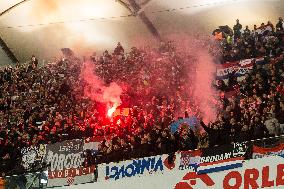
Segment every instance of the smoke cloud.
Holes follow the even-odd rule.
[[[216,120],[218,112],[217,108],[218,100],[218,93],[212,84],[215,80],[216,66],[215,58],[212,52],[217,49],[209,39],[199,36],[190,37],[182,34],[169,36],[167,40],[171,41],[175,49],[172,56],[177,58],[165,58],[166,56],[157,54],[153,54],[151,48],[145,51],[150,57],[144,59],[139,63],[139,69],[143,70],[147,70],[148,85],[145,85],[152,89],[153,94],[162,95],[166,96],[169,98],[176,95],[177,90],[188,95],[182,100],[191,102],[186,106],[176,110],[176,117],[180,116],[184,111],[186,109],[193,109],[193,114],[203,119],[205,123]],[[84,94],[92,100],[106,104],[108,108],[113,110],[122,103],[120,96],[121,96],[123,90],[117,83],[119,84],[121,76],[118,74],[128,74],[127,77],[132,78],[141,78],[140,74],[135,72],[131,76],[129,72],[125,73],[121,73],[117,70],[114,70],[118,75],[114,77],[113,83],[107,84],[98,76],[94,73],[95,64],[87,61],[82,67],[81,76],[87,84],[85,87]],[[181,75],[178,75],[181,79],[185,79],[184,85],[182,89],[176,89],[180,87],[172,84],[169,75],[173,71],[170,69],[177,66],[178,64],[182,69]],[[139,94],[139,90],[133,80],[125,80],[133,91],[137,91]],[[141,100],[143,101],[149,97],[142,95]],[[137,98],[134,94],[133,100]],[[107,112],[110,114],[113,112]]]
[[[177,52],[183,56],[185,62],[188,75],[187,80],[187,92],[192,105],[193,106],[197,107],[200,116],[206,124],[211,121],[215,121],[218,113],[217,109],[218,99],[217,90],[214,88],[213,83],[215,81],[216,69],[216,60],[218,53],[218,49],[219,49],[211,39],[210,37],[200,35],[190,36],[182,34],[177,35],[172,35],[167,38],[176,42]]]
[[[108,105],[109,106],[113,106],[118,107],[121,103],[121,99],[120,97],[122,93],[122,89],[117,83],[113,82],[108,85],[97,76],[95,75],[94,68],[94,64],[86,61],[82,67],[81,73],[81,77],[86,83],[84,90],[84,95],[88,97],[94,101],[103,103]]]
[[[193,97],[195,100],[200,109],[201,115],[204,119],[204,122],[207,123],[210,121],[215,121],[217,117],[217,112],[216,107],[214,102],[216,102],[216,96],[217,91],[213,88],[212,83],[215,79],[214,77],[216,72],[216,67],[213,61],[213,58],[207,53],[199,49],[196,55],[197,55],[197,62],[195,76],[195,80],[193,80]]]

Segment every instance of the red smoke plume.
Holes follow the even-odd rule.
[[[94,68],[94,64],[89,62],[85,62],[82,68],[81,73],[81,77],[86,83],[84,90],[84,95],[92,99],[92,100],[106,104],[109,107],[113,107],[108,111],[108,115],[110,118],[112,114],[115,110],[121,103],[121,101],[120,97],[122,93],[122,89],[121,88],[117,83],[113,82],[108,85],[105,84],[99,77],[95,75]]]
[[[181,34],[177,35],[172,35],[168,38],[176,43],[177,52],[183,56],[188,58],[182,61],[186,61],[187,65],[188,79],[188,91],[189,97],[194,104],[198,107],[201,116],[206,124],[211,121],[215,121],[217,117],[217,113],[216,104],[218,102],[217,98],[217,92],[212,84],[215,80],[216,68],[216,62],[214,62],[214,56],[216,56],[218,49],[219,49],[209,37],[197,36],[191,36]]]

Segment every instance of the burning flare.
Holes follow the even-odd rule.
[[[118,104],[116,103],[114,104],[113,105],[110,109],[108,109],[107,115],[108,117],[112,117],[113,114],[116,110],[118,106]]]

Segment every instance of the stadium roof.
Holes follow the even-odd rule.
[[[22,62],[28,60],[32,54],[42,58],[48,59],[60,55],[60,49],[64,47],[68,47],[74,50],[77,54],[84,55],[89,55],[93,52],[100,52],[104,49],[113,49],[118,41],[128,48],[134,45],[143,43],[154,38],[150,31],[137,15],[144,11],[150,21],[162,37],[168,34],[173,34],[181,32],[187,33],[204,31],[208,34],[219,25],[233,25],[237,17],[243,25],[249,25],[258,24],[271,20],[274,24],[279,16],[283,16],[284,8],[284,1],[278,0],[135,0],[141,10],[137,12],[131,5],[130,0],[31,0],[26,1],[6,12],[0,18],[0,36],[15,55]],[[0,12],[7,10],[12,6],[24,0],[0,0]],[[0,61],[7,61],[0,49]]]

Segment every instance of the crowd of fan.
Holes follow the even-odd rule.
[[[105,106],[84,97],[84,88],[86,84],[80,76],[81,62],[72,56],[47,65],[39,66],[37,58],[33,56],[29,64],[23,64],[12,67],[5,67],[0,69],[0,157],[1,167],[0,171],[5,172],[12,170],[13,162],[20,158],[20,149],[24,147],[44,143],[54,143],[69,139],[98,136],[106,138],[100,143],[98,155],[100,163],[173,152],[179,150],[187,150],[263,138],[263,137],[280,135],[284,130],[284,71],[283,40],[281,33],[283,32],[283,22],[280,18],[275,30],[257,35],[253,32],[241,32],[242,27],[238,22],[229,36],[224,35],[219,39],[223,48],[223,56],[226,60],[234,60],[238,58],[248,58],[240,52],[253,50],[255,48],[265,50],[264,54],[250,54],[248,57],[262,55],[274,55],[265,57],[266,64],[260,65],[254,65],[253,69],[242,81],[238,81],[234,71],[231,75],[228,82],[218,81],[216,88],[220,94],[220,107],[216,107],[219,113],[217,121],[206,125],[201,121],[202,129],[194,132],[184,125],[175,133],[171,133],[168,126],[174,121],[176,117],[194,115],[202,119],[197,106],[194,105],[194,100],[189,100],[186,88],[189,77],[187,73],[187,58],[176,52],[171,42],[163,43],[155,50],[132,48],[129,53],[124,52],[123,46],[119,43],[112,54],[106,51],[99,57],[95,56],[91,57],[96,67],[95,73],[107,84],[114,81],[123,87],[122,102],[121,107],[131,107],[129,116],[110,119],[106,117]],[[237,94],[229,97],[226,94],[233,90]],[[245,48],[248,38],[253,45]],[[269,46],[271,37],[274,46]],[[87,164],[93,163],[92,157]]]
[[[253,29],[251,29],[247,26],[244,28],[238,19],[232,29],[228,26],[221,26],[214,31],[215,38],[221,42],[223,61],[234,61],[242,59],[259,57],[264,56],[277,57],[282,53],[283,49],[283,39],[284,35],[283,28],[283,20],[281,16],[275,26],[274,26],[269,20],[267,24],[263,23],[260,26],[254,25]]]

